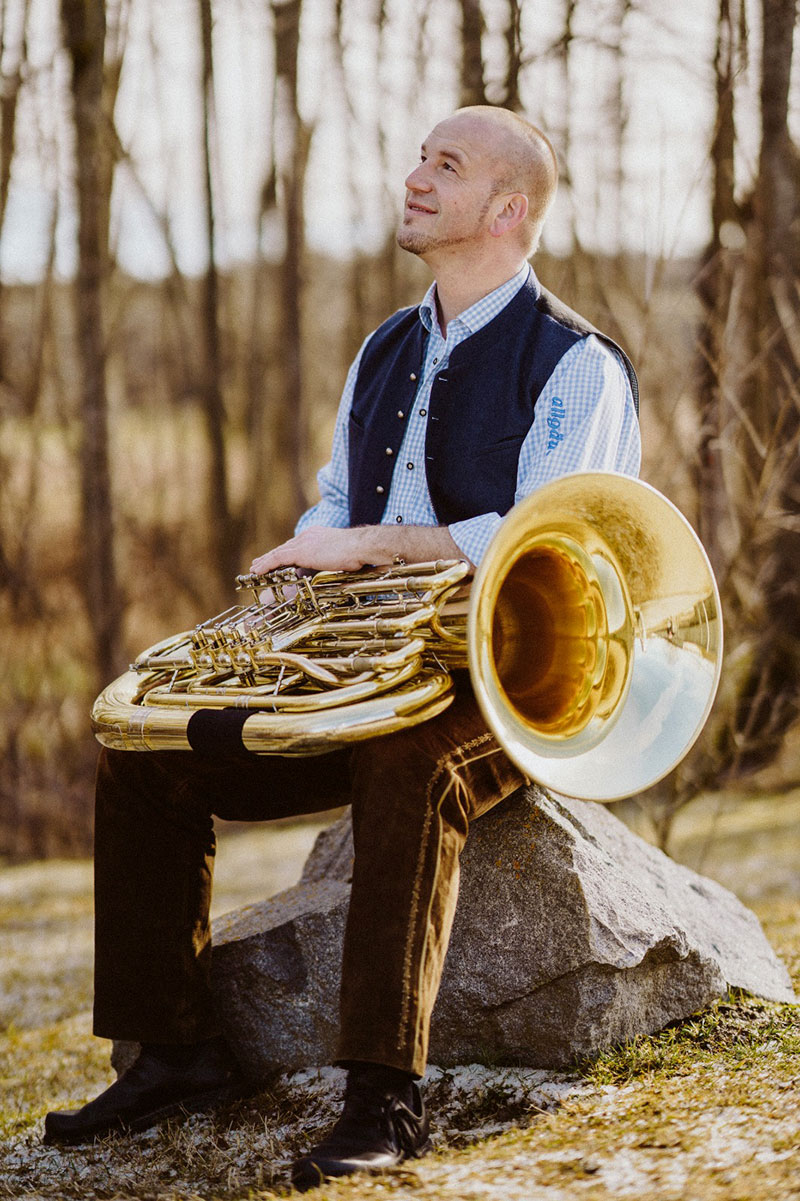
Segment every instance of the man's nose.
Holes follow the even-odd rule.
[[[405,181],[405,185],[407,189],[413,191],[426,192],[431,189],[431,183],[426,168],[426,162],[420,162],[411,172],[407,177]]]

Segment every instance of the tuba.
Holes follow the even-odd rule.
[[[314,754],[422,722],[444,710],[453,698],[453,672],[468,668],[475,695],[488,724],[510,758],[530,779],[564,794],[597,801],[619,800],[653,785],[681,761],[702,730],[716,694],[721,669],[722,625],[718,589],[704,549],[688,522],[671,502],[644,482],[616,474],[591,472],[563,477],[527,496],[506,515],[473,577],[463,561],[368,568],[355,573],[319,572],[310,577],[293,570],[237,578],[237,588],[252,599],[150,648],[97,698],[91,715],[95,734],[103,745],[124,750],[245,748],[257,753]]]

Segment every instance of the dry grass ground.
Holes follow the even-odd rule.
[[[432,1074],[425,1089],[435,1122],[435,1153],[387,1177],[343,1181],[312,1193],[315,1199],[389,1197],[451,1201],[483,1198],[611,1201],[615,1197],[774,1201],[800,1197],[800,1022],[797,1009],[734,996],[693,1019],[576,1068],[571,1077],[554,1079],[541,1072],[467,1068]],[[300,1074],[234,1107],[140,1135],[67,1151],[41,1146],[41,1120],[46,1109],[80,1103],[111,1080],[107,1045],[90,1036],[91,866],[81,863],[31,864],[0,871],[0,1024],[6,1027],[0,1046],[3,1099],[0,1109],[0,1197],[163,1201],[255,1201],[288,1193],[288,1162],[331,1119],[342,1076],[332,1070]],[[766,806],[733,807],[727,803],[725,862],[734,861],[743,888],[800,989],[800,894],[786,865],[778,888],[748,864],[764,856],[769,838]],[[217,910],[237,905],[290,884],[316,832],[312,825],[236,833],[221,841]],[[783,815],[794,813],[792,800],[772,811],[776,859],[796,829]],[[677,840],[696,853],[704,826],[718,810],[707,806]]]

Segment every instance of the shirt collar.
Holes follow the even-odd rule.
[[[470,334],[475,333],[497,315],[512,299],[533,273],[530,263],[526,263],[515,275],[461,313],[450,323],[451,327],[459,324],[467,329]],[[434,281],[428,289],[419,307],[419,317],[428,332],[438,328],[438,318],[436,310],[436,282]]]

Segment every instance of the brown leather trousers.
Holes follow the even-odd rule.
[[[457,899],[460,854],[471,822],[526,782],[486,728],[468,684],[461,681],[452,706],[430,722],[320,756],[297,758],[239,753],[213,757],[193,752],[101,752],[97,776],[95,1034],[134,1041],[187,1043],[210,1037],[218,1031],[209,985],[210,947],[209,913],[215,845],[213,816],[240,821],[275,819],[352,804],[355,848],[354,874],[343,956],[339,1059],[378,1062],[422,1075],[426,1062],[429,1022],[439,983]]]

